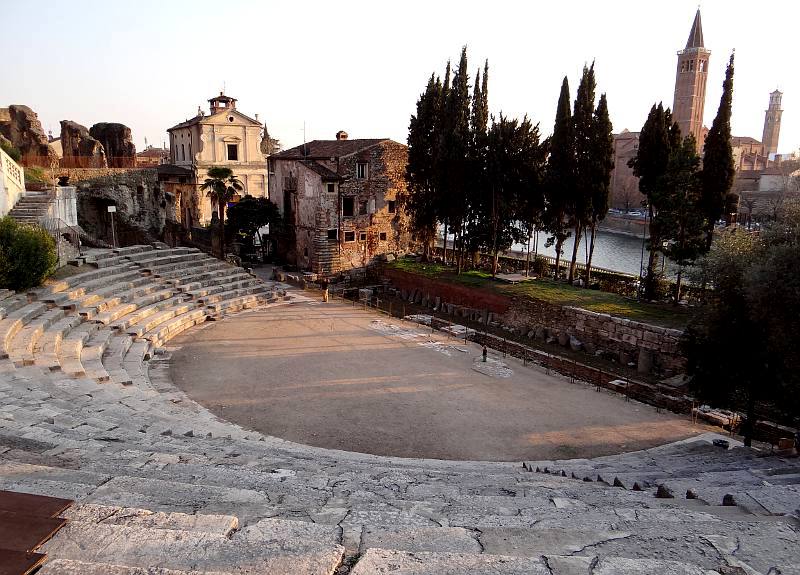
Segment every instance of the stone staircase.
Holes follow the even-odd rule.
[[[746,472],[769,484],[775,461],[744,449],[719,450],[707,438],[623,456],[567,462],[499,463],[400,459],[313,448],[262,435],[217,418],[176,389],[170,380],[169,338],[189,328],[248,308],[287,305],[282,285],[267,284],[192,249],[138,246],[92,253],[96,269],[24,294],[0,292],[0,489],[74,499],[77,503],[64,514],[69,523],[37,551],[48,554],[41,575],[154,575],[274,573],[305,574],[491,574],[592,575],[663,574],[687,575],[800,573],[800,529],[791,504],[754,509],[748,504],[721,505],[717,499],[656,498],[655,459],[680,470],[675,477],[717,469],[735,484]],[[602,481],[573,480],[568,466],[592,476],[602,469]],[[793,484],[771,484],[788,502],[797,493]],[[642,475],[639,491],[626,484],[625,470]],[[547,466],[548,473],[533,473],[537,466]],[[613,487],[613,473],[624,487]],[[698,482],[711,484],[707,474]]]
[[[47,216],[49,207],[52,201],[52,197],[50,193],[46,191],[26,191],[10,211],[9,215],[14,219],[20,223],[35,224],[40,222],[43,218]]]

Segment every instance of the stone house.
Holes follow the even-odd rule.
[[[209,100],[210,112],[207,116],[199,107],[196,116],[168,129],[169,139],[169,169],[159,165],[159,180],[164,184],[166,191],[176,194],[176,217],[187,225],[208,224],[214,209],[209,198],[198,188],[204,181],[209,167],[218,166],[231,168],[244,187],[243,195],[267,197],[267,184],[266,159],[261,140],[265,129],[257,120],[242,113],[236,107],[237,99],[221,94]],[[192,196],[186,194],[187,188]]]
[[[406,188],[405,171],[407,160],[407,146],[388,139],[348,139],[347,134],[340,131],[334,140],[316,140],[284,151],[269,157],[270,186],[269,197],[279,207],[286,225],[277,247],[279,257],[299,269],[321,274],[332,274],[341,271],[365,266],[382,254],[401,253],[408,250],[410,237],[407,220],[397,201]]]

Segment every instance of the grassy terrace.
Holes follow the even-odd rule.
[[[505,295],[535,298],[555,305],[579,307],[588,310],[670,328],[683,329],[691,318],[689,310],[667,304],[640,302],[617,294],[575,287],[548,279],[537,279],[515,284],[510,284],[494,281],[489,273],[481,271],[467,271],[458,276],[453,269],[439,264],[419,263],[410,260],[400,259],[388,265],[396,269],[478,289],[490,290]]]

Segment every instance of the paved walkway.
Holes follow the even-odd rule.
[[[517,360],[490,356],[489,364],[480,363],[480,348],[418,326],[338,303],[321,304],[310,301],[242,314],[235,322],[222,322],[174,339],[171,344],[180,348],[173,355],[171,374],[174,382],[191,397],[225,419],[273,436],[314,446],[381,455],[446,459],[510,461],[597,456],[645,448],[685,438],[712,429],[671,413],[657,413],[655,409],[582,384],[571,384],[568,378],[547,374],[541,367],[525,367]]]

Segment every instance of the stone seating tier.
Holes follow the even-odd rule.
[[[329,574],[465,574],[620,575],[652,573],[682,575],[800,573],[798,524],[787,510],[798,495],[795,485],[774,483],[776,478],[791,477],[792,459],[781,463],[740,448],[724,451],[710,445],[711,436],[664,448],[592,460],[513,463],[456,462],[391,458],[312,448],[256,433],[224,421],[190,400],[171,383],[168,340],[192,326],[255,306],[283,305],[283,286],[249,279],[237,268],[212,262],[202,272],[189,265],[171,269],[169,278],[145,273],[143,283],[111,292],[114,275],[129,273],[126,267],[164,269],[187,262],[173,257],[204,258],[194,253],[142,246],[92,254],[97,262],[114,262],[107,282],[92,271],[35,291],[22,303],[12,294],[0,294],[0,303],[15,301],[0,323],[4,359],[0,359],[0,488],[74,499],[77,505],[64,512],[69,524],[38,550],[48,556],[42,575],[226,575],[250,573]],[[758,488],[759,510],[748,504],[723,506],[715,499],[656,498],[657,485],[667,476],[695,482],[696,487]],[[193,289],[178,292],[182,274],[183,269]],[[79,314],[92,296],[95,314]],[[641,476],[641,491],[630,489],[633,476]],[[757,476],[761,483],[755,487],[744,472]],[[194,291],[219,290],[196,298]],[[613,487],[614,475],[624,487]]]

